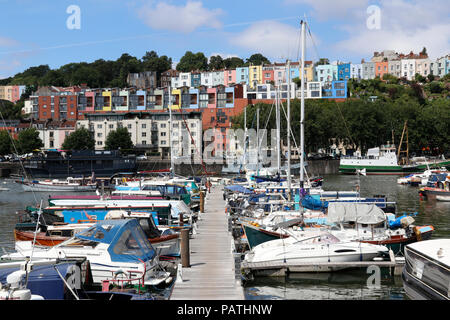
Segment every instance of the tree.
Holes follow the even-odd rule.
[[[234,69],[239,67],[243,67],[245,63],[244,62],[241,58],[237,57],[231,57],[223,60],[224,65],[226,69]]]
[[[24,104],[24,102],[23,101],[19,101],[19,102],[15,104],[7,100],[0,100],[0,108],[1,116],[5,119],[21,119],[22,117],[22,108]]]
[[[183,57],[180,60],[176,67],[177,70],[183,72],[190,72],[196,70],[200,70],[202,71],[207,70],[208,66],[208,60],[204,54],[200,52],[199,52],[195,54],[190,51],[187,51]]]
[[[123,127],[121,128],[117,128],[117,129],[110,132],[107,137],[105,143],[105,148],[108,150],[128,150],[133,149],[133,145],[130,134],[127,129],[128,128]]]
[[[158,54],[154,51],[147,52],[149,51],[147,51],[145,55],[142,58],[143,69],[146,71],[155,71],[157,74],[157,80],[159,81],[161,73],[166,71],[170,69],[172,65],[172,59],[164,55],[159,57],[158,58]]]
[[[83,127],[76,130],[66,137],[63,143],[62,148],[66,150],[93,150],[95,146],[95,140],[92,136],[90,131]]]
[[[247,66],[252,65],[257,65],[270,64],[270,62],[266,57],[259,53],[251,55],[249,58],[246,59],[246,63],[245,63]]]
[[[12,146],[11,139],[8,132],[5,130],[1,130],[0,133],[0,155],[4,155],[12,153],[11,152]]]
[[[17,141],[18,149],[19,152],[23,154],[27,153],[31,153],[33,150],[41,148],[43,145],[42,141],[39,136],[39,132],[34,128],[30,128],[24,130],[19,133]]]
[[[314,65],[314,66],[321,65],[328,65],[329,63],[329,59],[327,58],[320,58],[319,61],[317,61]]]
[[[208,70],[212,71],[215,70],[219,70],[223,69],[225,65],[224,64],[223,58],[219,55],[215,55],[217,56],[211,56],[209,60],[208,69]]]

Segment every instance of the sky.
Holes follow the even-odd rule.
[[[393,50],[400,53],[419,52],[425,46],[430,57],[434,59],[450,53],[450,7],[447,0],[233,0],[17,0],[0,0],[0,79],[11,76],[32,66],[47,64],[53,69],[72,62],[92,62],[98,59],[115,60],[125,52],[140,59],[148,51],[154,50],[160,55],[167,55],[176,63],[187,51],[202,52],[208,57],[219,54],[224,57],[238,56],[244,59],[255,53],[261,53],[272,61],[284,62],[288,59],[296,62],[301,58],[300,35],[300,20],[307,20],[306,59],[316,61],[320,58],[356,63],[370,59],[374,51]]]

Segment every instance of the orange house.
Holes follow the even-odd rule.
[[[375,77],[378,77],[378,75],[380,79],[383,79],[383,75],[389,73],[388,70],[388,61],[383,61],[381,62],[375,62]]]

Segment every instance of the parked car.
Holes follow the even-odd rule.
[[[142,160],[140,161],[144,160],[147,160],[147,156],[145,155],[139,155],[141,156],[137,156],[136,159],[137,160]]]

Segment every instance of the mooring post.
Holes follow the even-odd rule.
[[[190,257],[189,238],[189,229],[185,228],[184,228],[180,231],[181,243],[180,249],[181,253],[181,257],[182,267],[190,267]]]
[[[204,213],[204,201],[205,193],[204,191],[200,191],[200,212],[203,213]]]
[[[184,226],[183,215],[183,213],[180,213],[179,216],[179,226]]]

